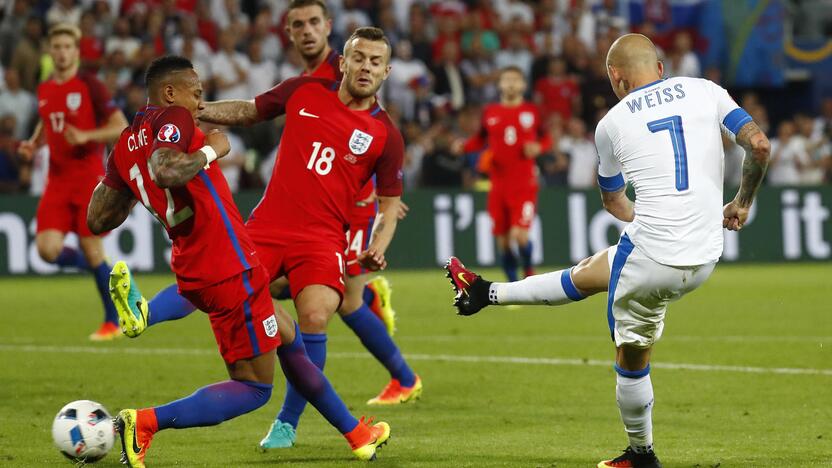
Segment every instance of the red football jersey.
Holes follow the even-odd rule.
[[[39,84],[37,91],[39,116],[42,120],[47,143],[50,151],[49,172],[49,183],[73,186],[73,182],[84,181],[101,176],[104,172],[103,155],[104,143],[90,142],[84,145],[72,146],[65,140],[63,133],[67,125],[71,125],[81,130],[93,129],[104,123],[111,114],[118,110],[104,85],[94,75],[80,73],[65,82],[59,83],[52,79]]]
[[[367,218],[372,217],[376,214],[377,208],[377,202],[367,203],[365,201],[372,198],[375,188],[374,180],[370,179],[362,188],[356,197],[356,205],[353,207],[351,216],[355,218]],[[315,70],[310,73],[303,73],[303,76],[309,76],[323,78],[335,81],[342,81],[343,75],[340,70],[339,65],[341,55],[334,50],[330,50],[326,58]]]
[[[283,237],[303,240],[318,239],[345,244],[345,233],[358,192],[375,173],[378,195],[383,196],[400,196],[402,192],[401,168],[403,159],[403,139],[385,112],[377,104],[367,111],[350,110],[337,96],[337,82],[311,77],[300,77],[287,80],[254,99],[261,119],[270,119],[286,114],[286,124],[272,176],[263,198],[253,212],[248,222],[249,229],[267,229]]]
[[[104,183],[117,190],[129,189],[164,226],[173,243],[171,266],[180,288],[185,290],[202,288],[234,276],[259,264],[251,241],[245,230],[242,220],[224,176],[215,162],[183,186],[163,190],[155,184],[149,163],[150,157],[157,148],[167,147],[191,154],[204,145],[204,134],[196,127],[191,113],[182,107],[174,106],[163,108],[148,106],[136,115],[132,124],[121,135],[107,162],[107,170]]]
[[[542,127],[538,110],[535,104],[524,102],[520,105],[510,107],[498,103],[489,105],[484,108],[482,116],[481,131],[465,142],[464,151],[469,152],[480,150],[486,145],[492,150],[490,177],[494,185],[511,187],[536,186],[537,182],[535,159],[526,157],[523,150],[524,144],[537,141],[542,144],[542,151],[547,151],[551,146],[551,139]]]

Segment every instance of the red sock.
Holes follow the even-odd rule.
[[[158,431],[158,425],[155,412],[153,408],[137,409],[137,419],[136,424],[138,433],[142,435],[147,435],[152,437],[153,434]]]
[[[353,430],[345,434],[344,435],[353,450],[366,444],[371,441],[373,436],[368,426],[361,420]]]

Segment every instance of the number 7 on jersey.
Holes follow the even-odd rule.
[[[681,116],[676,115],[646,123],[648,128],[653,134],[665,130],[669,132],[673,149],[675,162],[675,184],[677,191],[683,191],[689,189],[687,157]]]

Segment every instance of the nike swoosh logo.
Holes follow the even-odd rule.
[[[134,425],[133,436],[133,450],[136,455],[140,454],[143,448],[138,446],[136,437],[137,435],[137,431]]]
[[[464,274],[465,273],[461,272],[457,274],[457,278],[463,282],[466,286],[470,286],[470,283],[464,278]]]
[[[299,115],[302,116],[314,118],[319,118],[319,116],[317,115],[312,114],[305,111],[305,108],[303,108],[299,111]]]

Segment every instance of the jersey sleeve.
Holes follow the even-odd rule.
[[[707,86],[716,101],[718,118],[723,128],[729,132],[734,137],[743,126],[753,120],[746,110],[739,106],[724,88],[710,81],[706,81]]]
[[[104,178],[102,179],[102,183],[107,186],[118,191],[129,190],[129,187],[119,173],[115,161],[115,150],[113,150],[107,158]]]
[[[621,190],[626,185],[622,174],[620,162],[614,156],[612,141],[603,120],[597,126],[595,134],[595,144],[599,159],[598,175],[597,180],[599,188],[603,191],[608,192],[615,192]]]
[[[87,86],[92,104],[96,122],[99,125],[108,119],[112,113],[119,110],[114,101],[110,93],[105,86],[98,78],[91,74],[84,74],[79,76]]]
[[[255,97],[255,103],[258,115],[261,120],[270,120],[284,114],[287,103],[292,94],[304,84],[315,82],[330,86],[336,82],[316,77],[305,76],[289,78],[267,91]]]
[[[376,183],[376,191],[378,196],[393,197],[401,196],[403,191],[402,182],[402,167],[404,155],[404,146],[403,139],[400,132],[391,123],[387,123],[388,134],[382,154],[376,161],[375,165]]]
[[[178,106],[170,106],[162,111],[154,118],[152,126],[153,138],[153,145],[151,153],[160,148],[171,148],[185,153],[189,153],[190,144],[196,128],[192,114],[185,108]]]

